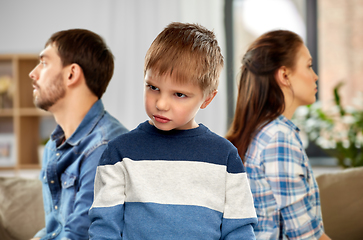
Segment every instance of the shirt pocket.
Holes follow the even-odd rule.
[[[76,184],[77,176],[73,175],[66,172],[61,175],[61,184],[62,188],[61,199],[61,208],[60,210],[63,217],[66,222],[67,215],[68,216],[73,212],[76,194]]]
[[[62,189],[66,189],[74,187],[76,178],[76,176],[65,173],[63,173],[61,177],[62,183]]]

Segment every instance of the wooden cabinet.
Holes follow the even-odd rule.
[[[38,148],[42,141],[41,132],[41,123],[45,120],[54,122],[53,117],[47,112],[36,108],[33,103],[33,92],[32,81],[29,76],[30,71],[39,63],[39,59],[38,55],[10,54],[6,55],[0,55],[0,81],[6,82],[5,78],[10,79],[10,85],[5,94],[1,89],[1,82],[0,83],[0,148],[6,146],[1,141],[6,136],[12,136],[13,140],[13,144],[10,148],[15,150],[10,154],[14,162],[8,166],[4,164],[5,154],[0,157],[4,161],[0,162],[0,169],[36,169],[40,167],[38,152]],[[46,133],[49,137],[50,132]]]

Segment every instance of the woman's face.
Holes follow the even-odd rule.
[[[312,58],[306,46],[302,44],[297,53],[295,69],[292,72],[289,77],[289,81],[291,85],[291,88],[293,92],[293,104],[297,107],[304,105],[308,105],[314,103],[316,100],[317,86],[316,81],[318,80],[318,76],[317,76],[312,68]]]

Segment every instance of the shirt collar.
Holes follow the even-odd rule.
[[[291,128],[298,132],[301,130],[290,120],[288,119],[283,115],[280,115],[277,119],[281,122],[287,125]]]
[[[80,141],[90,133],[97,124],[104,114],[105,113],[104,106],[101,100],[98,100],[91,108],[86,115],[76,130],[65,142],[73,146],[78,145]],[[62,140],[64,136],[64,131],[58,124],[56,128],[51,135],[51,139],[54,141],[62,141]]]

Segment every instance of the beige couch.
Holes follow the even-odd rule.
[[[323,217],[326,233],[334,240],[363,240],[363,167],[341,171],[340,173],[324,174],[317,177],[321,195],[321,200]],[[31,238],[36,232],[44,226],[44,214],[42,202],[41,184],[39,180],[33,180],[17,178],[0,178],[0,240],[23,240]]]
[[[27,240],[34,236],[36,232],[45,226],[44,219],[44,214],[42,197],[41,184],[40,180],[17,178],[8,178],[0,177],[0,240]]]
[[[363,240],[363,167],[344,170],[338,173],[324,174],[317,177],[317,181],[320,189],[323,220],[326,233],[334,240]]]

